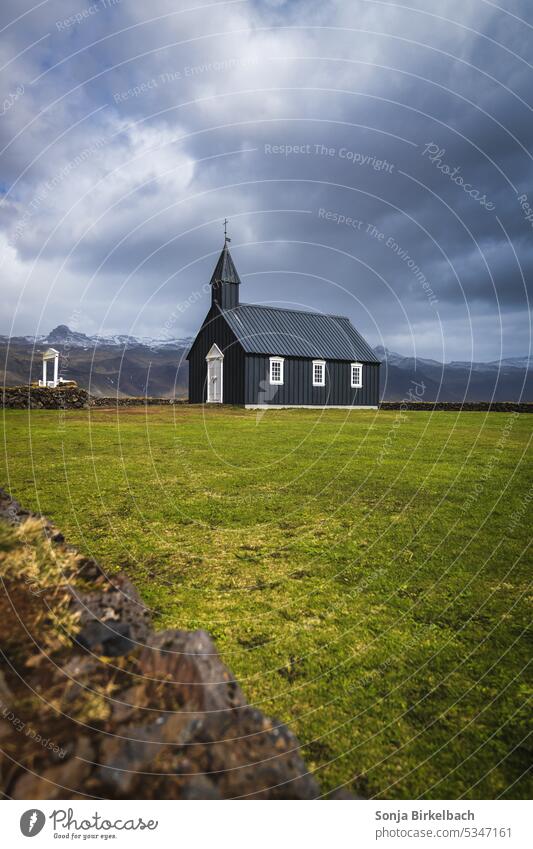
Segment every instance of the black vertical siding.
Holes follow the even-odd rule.
[[[213,307],[209,312],[189,352],[189,403],[203,403],[207,397],[207,389],[206,385],[207,373],[206,356],[213,344],[217,344],[224,354],[223,371],[223,402],[229,404],[244,404],[244,353],[240,344],[217,308]]]
[[[324,388],[312,386],[312,360],[303,358],[284,357],[284,385],[272,387],[269,383],[269,357],[264,355],[245,355],[245,390],[244,395],[246,404],[338,406],[377,406],[379,402],[379,363],[363,363],[363,386],[359,389],[352,389],[350,363],[341,361],[326,361],[326,379]]]

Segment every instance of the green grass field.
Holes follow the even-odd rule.
[[[520,798],[532,794],[526,772],[533,758],[527,737],[531,707],[527,665],[531,652],[526,629],[531,620],[528,544],[531,534],[531,416],[513,414],[280,411],[260,415],[243,409],[155,408],[83,411],[6,411],[2,479],[23,505],[46,514],[62,528],[68,540],[112,569],[127,571],[153,609],[158,626],[209,630],[252,703],[290,724],[304,744],[304,754],[325,792],[341,785],[360,796],[384,798]]]

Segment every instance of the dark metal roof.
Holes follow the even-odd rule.
[[[374,352],[346,317],[326,314],[247,304],[241,304],[235,308],[221,311],[246,353],[250,353],[369,362],[379,362]]]
[[[213,273],[210,283],[221,282],[241,284],[241,282],[235,266],[226,243],[225,243]]]

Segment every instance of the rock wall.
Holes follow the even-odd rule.
[[[399,402],[381,402],[380,409],[385,410],[409,410],[450,411],[465,411],[508,412],[529,413],[533,413],[533,403],[504,402]]]
[[[89,396],[86,390],[76,387],[59,387],[55,389],[23,386],[1,388],[1,402],[3,407],[22,409],[61,409],[84,408],[89,406]]]
[[[68,387],[54,389],[21,386],[2,388],[1,403],[5,408],[32,409],[71,409],[93,407],[118,407],[187,404],[186,400],[173,398],[133,397],[104,397],[90,396],[85,389]],[[533,413],[533,403],[503,402],[422,402],[383,401],[380,405],[381,410],[398,410],[461,411],[508,412]]]
[[[73,409],[90,407],[105,407],[153,405],[170,405],[188,403],[185,401],[171,398],[135,397],[120,397],[114,396],[108,397],[90,396],[86,390],[76,387],[59,387],[55,389],[24,386],[6,387],[1,390],[1,405],[7,408],[26,409]]]
[[[0,645],[5,663],[0,674],[0,788],[4,798],[27,799],[103,798],[226,799],[230,798],[307,799],[318,797],[320,789],[299,754],[299,742],[285,725],[248,704],[235,678],[221,660],[209,635],[205,631],[153,630],[149,614],[128,577],[122,574],[106,575],[98,563],[75,552],[51,524],[29,514],[0,489]]]

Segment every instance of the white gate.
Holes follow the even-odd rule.
[[[223,399],[223,354],[215,343],[206,357],[207,365],[207,403],[222,403]]]

